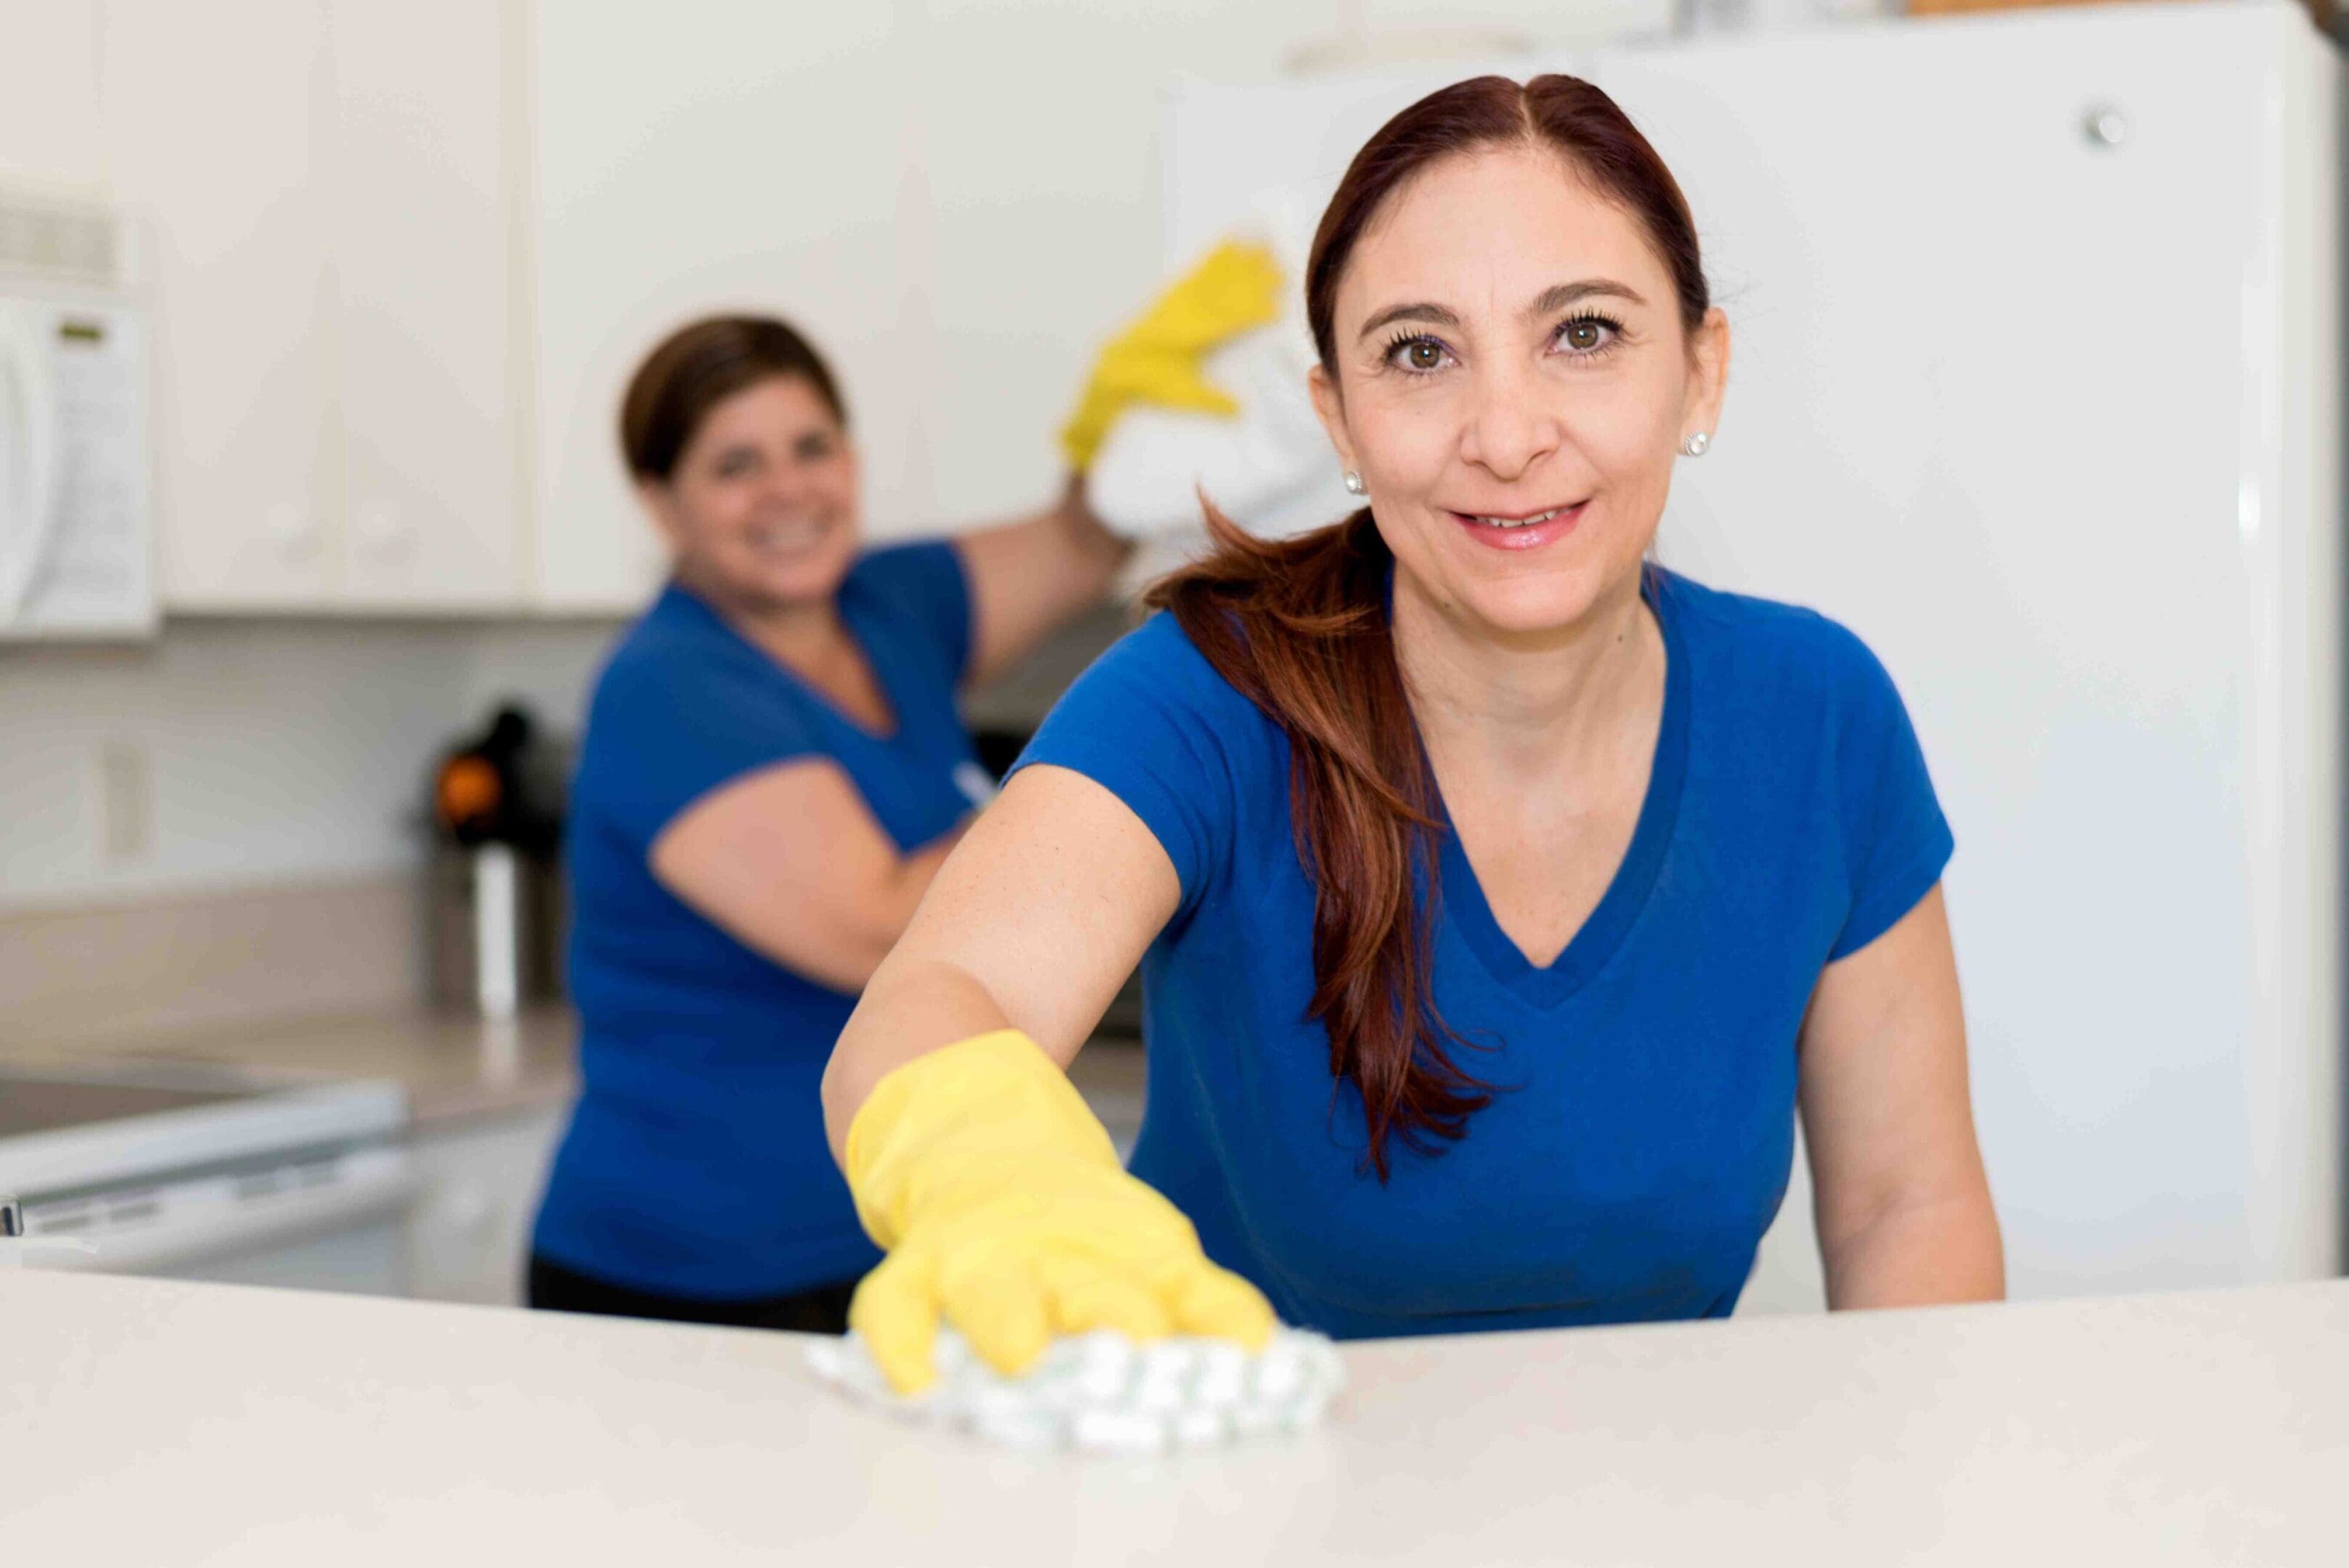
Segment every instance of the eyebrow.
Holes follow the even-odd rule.
[[[1648,303],[1642,296],[1627,285],[1606,279],[1589,279],[1570,284],[1557,285],[1545,291],[1526,312],[1527,316],[1543,316],[1591,297],[1603,296],[1618,297],[1634,305],[1643,306]]]
[[[1545,291],[1524,313],[1528,317],[1541,317],[1594,296],[1619,297],[1634,305],[1645,306],[1646,298],[1627,285],[1606,279],[1590,279],[1554,286]],[[1462,325],[1458,315],[1448,307],[1431,302],[1417,302],[1392,306],[1371,316],[1358,335],[1365,338],[1385,327],[1405,320],[1421,321],[1457,328]]]
[[[1461,324],[1459,317],[1448,308],[1434,303],[1421,302],[1394,306],[1377,313],[1366,322],[1359,336],[1366,338],[1384,327],[1405,320],[1417,320],[1457,328]]]

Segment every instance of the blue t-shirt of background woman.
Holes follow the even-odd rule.
[[[823,1069],[857,998],[749,948],[660,886],[647,860],[655,838],[684,810],[717,787],[778,763],[816,757],[837,763],[898,849],[910,853],[947,834],[990,792],[955,704],[971,639],[971,600],[958,555],[948,543],[934,542],[874,550],[856,562],[839,590],[839,609],[885,691],[895,729],[875,735],[749,642],[692,592],[672,584],[615,648],[594,692],[570,806],[567,858],[574,912],[567,981],[580,1017],[581,1096],[551,1172],[533,1245],[552,1262],[635,1290],[709,1300],[751,1299],[856,1277],[877,1261],[827,1147],[818,1093]]]

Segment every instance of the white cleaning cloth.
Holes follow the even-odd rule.
[[[807,1349],[813,1370],[857,1402],[912,1420],[964,1429],[1015,1449],[1138,1453],[1219,1445],[1237,1438],[1314,1427],[1343,1384],[1342,1365],[1331,1342],[1319,1334],[1281,1327],[1261,1353],[1223,1340],[1175,1337],[1138,1344],[1110,1330],[1061,1338],[1020,1377],[1000,1377],[950,1328],[940,1329],[935,1351],[938,1379],[918,1397],[895,1395],[857,1336],[817,1341]]]
[[[1087,475],[1087,501],[1110,529],[1132,539],[1196,535],[1203,531],[1198,496],[1202,491],[1241,526],[1264,538],[1280,538],[1341,520],[1362,504],[1343,488],[1340,462],[1311,406],[1306,377],[1317,358],[1303,309],[1303,275],[1314,228],[1328,191],[1290,186],[1261,193],[1226,238],[1268,245],[1283,273],[1281,317],[1216,348],[1203,362],[1207,379],[1240,404],[1237,418],[1144,407],[1129,410],[1112,424]]]

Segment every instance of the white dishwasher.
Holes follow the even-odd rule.
[[[409,1114],[404,1091],[395,1084],[368,1081],[295,1082],[218,1067],[154,1064],[121,1067],[0,1069],[0,1198],[14,1199],[25,1240],[74,1244],[27,1248],[28,1265],[394,1295],[407,1293],[405,1225],[417,1187],[411,1157],[402,1142]]]

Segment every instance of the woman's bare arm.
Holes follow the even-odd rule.
[[[1179,905],[1180,885],[1172,863],[1152,832],[1109,790],[1075,772],[1040,764],[1019,772],[947,859],[902,940],[875,971],[833,1054],[822,1088],[828,1134],[837,1158],[855,1114],[880,1078],[903,1063],[976,1034],[1010,1026],[1023,1031],[1064,1067],[1073,1060],[1117,990]]]
[[[1801,1043],[1800,1102],[1816,1192],[1815,1215],[1832,1309],[2002,1299],[2005,1290],[2001,1238],[1971,1116],[1962,1012],[1946,911],[1938,887],[1901,920],[1865,948],[1826,967],[1814,996]]]
[[[1104,600],[1133,545],[1108,532],[1085,504],[1081,480],[1072,477],[1054,505],[1032,516],[962,535],[957,541],[970,582],[976,630],[968,681],[976,686],[1001,675],[1063,624]]]
[[[680,812],[650,846],[649,868],[664,888],[746,945],[840,991],[860,990],[903,931],[960,830],[910,853],[900,852],[836,762],[804,757],[759,770],[712,791]]]

